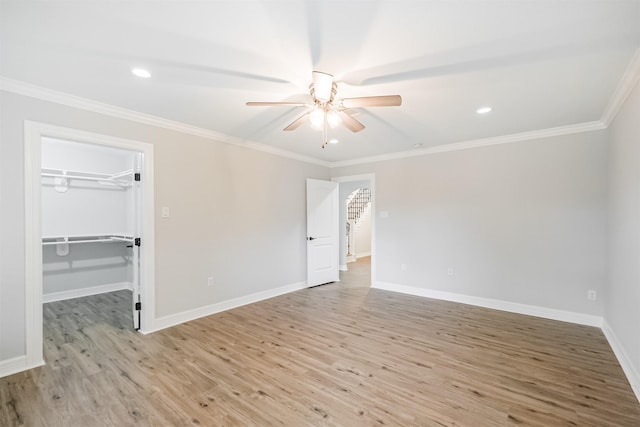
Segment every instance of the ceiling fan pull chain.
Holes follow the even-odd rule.
[[[324,149],[327,144],[327,130],[328,124],[326,110],[326,106],[325,109],[324,120],[323,133],[323,141],[322,148]]]

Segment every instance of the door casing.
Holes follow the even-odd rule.
[[[78,130],[34,121],[24,121],[24,143],[25,215],[25,318],[26,350],[26,370],[43,364],[43,313],[42,300],[43,288],[42,244],[41,171],[41,150],[42,138],[46,137],[107,146],[137,151],[143,153],[142,183],[143,199],[142,205],[141,254],[140,284],[143,307],[140,332],[146,333],[154,330],[155,310],[155,288],[154,274],[155,270],[154,239],[154,171],[153,145],[148,143]]]

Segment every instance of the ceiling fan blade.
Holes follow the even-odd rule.
[[[291,131],[296,129],[301,125],[308,120],[309,114],[308,112],[299,117],[282,130],[287,131]]]
[[[307,104],[299,102],[247,102],[246,105],[249,106],[307,106]]]
[[[400,95],[389,95],[387,96],[372,96],[368,97],[346,98],[342,100],[342,106],[345,108],[372,107],[383,106],[400,106],[402,103],[402,99]]]
[[[341,118],[344,125],[350,130],[355,133],[360,131],[364,129],[365,127],[363,124],[345,112],[343,111],[339,111],[340,118]]]

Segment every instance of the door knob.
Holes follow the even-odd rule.
[[[317,238],[312,237],[308,237],[307,240],[311,241]]]

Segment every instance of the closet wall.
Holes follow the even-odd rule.
[[[42,176],[42,224],[43,240],[48,241],[52,238],[90,239],[111,235],[132,236],[134,231],[133,194],[131,185],[126,187],[88,180],[68,178],[66,188],[60,184],[60,178]],[[58,245],[43,245],[43,290],[45,302],[129,287],[132,279],[131,250],[125,241],[69,244],[68,254],[62,255],[57,252]],[[55,169],[96,173],[111,174],[134,169],[137,153],[91,144],[85,144],[44,138],[42,146],[42,170]],[[123,177],[130,181],[133,175]]]

